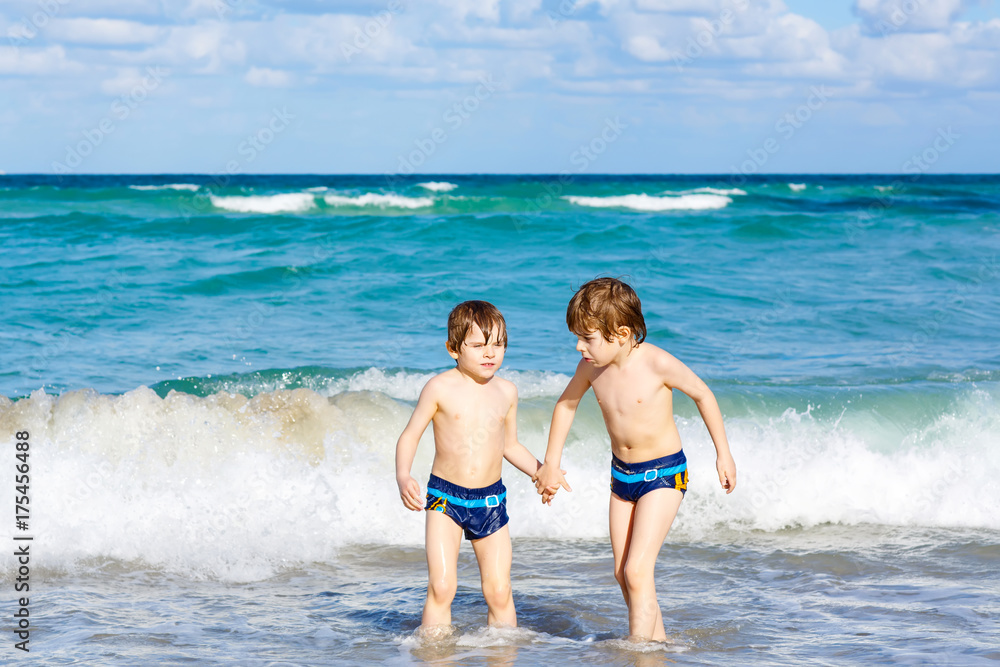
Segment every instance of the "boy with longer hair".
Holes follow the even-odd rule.
[[[403,504],[412,511],[426,510],[426,552],[428,567],[428,587],[421,628],[425,631],[446,632],[451,622],[451,604],[457,589],[457,563],[462,534],[471,541],[479,565],[483,594],[488,606],[488,625],[517,626],[510,580],[512,554],[506,509],[506,490],[500,478],[504,458],[530,477],[542,464],[517,440],[516,425],[517,391],[513,382],[494,376],[503,360],[507,344],[505,320],[498,309],[486,301],[467,301],[456,306],[449,315],[447,349],[457,366],[430,379],[421,392],[416,407],[396,446],[396,479]],[[420,437],[432,421],[436,451],[425,498],[421,496],[419,484],[410,473]],[[545,492],[543,500],[550,500],[551,493]]]
[[[612,457],[609,520],[615,575],[629,610],[629,635],[633,640],[666,640],[666,636],[655,589],[654,570],[656,559],[681,503],[688,479],[686,460],[673,416],[672,390],[676,388],[694,400],[716,446],[719,481],[728,494],[736,486],[736,468],[729,449],[720,409],[712,392],[694,372],[667,352],[644,341],[646,330],[639,299],[631,287],[615,278],[598,278],[583,285],[572,298],[567,309],[567,326],[579,338],[576,348],[583,356],[573,377],[555,405],[544,463],[533,478],[540,493],[550,494],[565,483],[560,470],[561,453],[580,400],[589,388],[593,388],[611,440]]]

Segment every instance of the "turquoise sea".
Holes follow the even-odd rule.
[[[655,176],[0,176],[0,438],[4,443],[7,546],[0,550],[0,662],[35,664],[545,664],[988,664],[1000,655],[1000,176],[905,175]],[[506,314],[510,344],[501,374],[518,384],[520,440],[541,457],[551,410],[579,357],[563,318],[574,288],[600,274],[624,277],[642,298],[650,341],[672,352],[705,379],[719,398],[739,472],[738,489],[728,497],[717,487],[712,444],[692,402],[677,398],[677,421],[691,466],[691,486],[659,559],[657,585],[670,644],[627,643],[627,614],[612,576],[607,524],[609,448],[597,405],[588,396],[574,425],[563,461],[575,490],[543,508],[528,480],[506,467],[519,630],[488,631],[471,547],[463,546],[453,639],[428,646],[415,640],[426,580],[422,518],[402,508],[393,479],[394,444],[426,379],[451,364],[444,350],[446,315],[462,299],[489,299]],[[15,537],[30,536],[30,654],[16,649],[17,611]],[[26,529],[17,528],[13,503],[17,432],[30,432],[30,513]],[[434,445],[427,433],[414,468],[426,480]]]

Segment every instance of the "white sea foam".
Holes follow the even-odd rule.
[[[127,186],[131,189],[142,191],[168,190],[189,191],[197,191],[202,187],[195,184],[166,184],[164,185],[133,185]]]
[[[417,184],[418,186],[434,192],[448,192],[458,188],[457,184],[446,182],[426,182]]]
[[[378,542],[419,545],[423,537],[423,518],[402,508],[392,477],[395,443],[411,414],[415,391],[428,375],[370,372],[357,375],[346,389],[326,397],[307,389],[263,393],[251,399],[224,393],[202,398],[174,392],[163,399],[144,387],[118,396],[78,390],[55,398],[40,390],[17,402],[0,401],[0,434],[30,428],[32,447],[32,491],[41,500],[32,512],[32,532],[45,547],[45,567],[68,570],[105,559],[191,575],[243,581],[267,578],[286,566],[333,560],[340,546]],[[864,411],[819,420],[808,410],[729,419],[726,427],[739,470],[737,492],[727,496],[718,486],[713,446],[699,417],[676,419],[691,470],[689,488],[675,527],[676,539],[710,532],[722,524],[737,530],[772,530],[829,523],[1000,529],[1000,442],[1000,415],[994,393],[970,390],[933,420],[901,425],[897,437],[885,429],[884,416]],[[562,462],[574,492],[561,491],[550,508],[542,506],[529,479],[505,464],[512,536],[569,539],[607,537],[609,447],[599,409],[589,395],[580,406]],[[536,456],[542,457],[554,398],[566,375],[510,374],[521,390],[518,437]],[[434,453],[430,428],[418,450],[412,473],[424,485]],[[0,573],[15,571],[11,553],[0,554]],[[389,397],[379,386],[405,396],[403,400]],[[542,398],[527,398],[533,385]]]
[[[805,184],[788,183],[788,186],[792,191],[797,192],[804,190],[808,186]]]
[[[747,192],[739,188],[731,188],[729,189],[721,188],[703,187],[688,191],[684,191],[687,193],[699,193],[723,195],[736,195],[738,196],[747,195]]]
[[[270,195],[228,196],[209,196],[214,207],[226,210],[245,213],[268,213],[303,212],[316,207],[315,198],[312,194],[302,193],[285,193]]]
[[[331,206],[348,206],[359,207],[376,206],[382,208],[394,208],[415,209],[433,206],[434,200],[429,197],[406,197],[401,195],[393,194],[366,193],[358,196],[324,195],[324,201]]]
[[[419,373],[407,372],[388,372],[379,368],[369,368],[348,378],[331,383],[323,393],[329,396],[344,392],[373,391],[382,393],[395,399],[407,401],[416,401],[424,385],[436,372]],[[571,377],[560,373],[541,371],[517,371],[502,369],[498,374],[517,385],[519,399],[540,398],[557,398],[565,388]]]
[[[730,197],[716,194],[686,194],[675,196],[654,196],[643,194],[630,194],[626,195],[604,197],[568,196],[563,198],[576,205],[600,208],[622,208],[640,211],[698,210],[722,209],[733,201]]]

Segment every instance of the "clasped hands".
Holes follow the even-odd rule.
[[[531,478],[535,485],[537,491],[542,497],[543,504],[550,504],[557,492],[561,487],[569,491],[573,490],[566,480],[564,476],[567,472],[549,464],[542,464]]]

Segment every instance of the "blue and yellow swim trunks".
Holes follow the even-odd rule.
[[[506,491],[501,479],[489,486],[475,489],[470,489],[453,484],[432,474],[428,480],[425,510],[442,512],[455,521],[464,531],[466,539],[471,540],[484,538],[496,532],[508,523],[509,519],[506,510]]]
[[[650,491],[661,488],[675,488],[686,494],[688,476],[686,458],[682,449],[673,455],[637,463],[625,463],[613,455],[612,466],[611,491],[624,500],[634,502]]]

